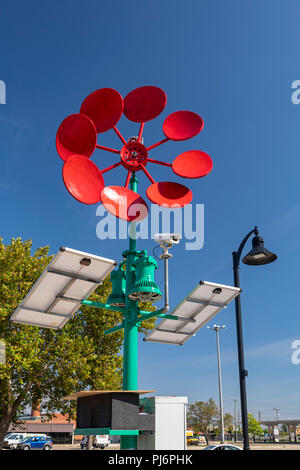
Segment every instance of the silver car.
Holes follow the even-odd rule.
[[[218,445],[210,445],[204,448],[203,450],[218,450],[222,451],[229,450],[229,451],[236,450],[242,451],[243,449],[239,447],[234,445],[220,444]]]

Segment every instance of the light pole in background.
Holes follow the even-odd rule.
[[[207,328],[216,332],[217,352],[218,371],[219,389],[220,414],[221,437],[221,442],[223,445],[224,441],[224,413],[223,404],[222,383],[221,370],[220,351],[219,336],[219,332],[225,329],[227,327],[224,325],[221,326],[215,325],[212,327],[208,326]]]
[[[259,235],[258,228],[256,227],[248,233],[242,241],[237,251],[232,252],[233,258],[234,286],[236,287],[240,287],[239,268],[242,251],[247,241],[253,233],[254,235],[252,242],[252,250],[241,260],[244,264],[256,266],[261,265],[268,264],[276,260],[277,256],[265,248],[263,238]],[[248,417],[246,391],[246,377],[249,373],[245,368],[242,323],[241,303],[240,294],[235,298],[236,316],[237,342],[238,348],[239,373],[240,387],[240,394],[242,426],[244,446],[244,450],[249,450]]]
[[[237,422],[236,407],[237,399],[234,398],[233,400],[234,402],[234,441],[237,442]]]

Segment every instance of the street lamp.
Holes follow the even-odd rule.
[[[208,326],[207,328],[216,332],[217,350],[218,371],[219,387],[219,394],[220,410],[220,414],[221,436],[221,442],[223,445],[224,441],[224,417],[223,402],[222,389],[221,368],[220,353],[219,336],[219,332],[225,329],[227,327],[224,325],[221,326],[215,325],[212,327]]]
[[[264,246],[264,242],[258,231],[256,225],[255,228],[248,233],[242,241],[238,250],[233,252],[233,261],[234,283],[235,287],[240,287],[239,268],[242,251],[247,241],[253,233],[254,235],[252,242],[252,248],[250,251],[242,260],[244,264],[256,266],[268,264],[276,260],[277,256],[273,253],[267,250]],[[239,373],[240,391],[243,436],[244,444],[244,450],[249,450],[248,420],[246,390],[246,376],[248,376],[248,372],[245,368],[242,326],[241,305],[240,295],[235,298],[236,316],[237,339],[238,351]]]

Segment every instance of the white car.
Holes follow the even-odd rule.
[[[29,437],[35,436],[36,437],[46,437],[46,434],[20,433],[11,433],[6,436],[4,440],[3,447],[7,449],[16,449],[19,443],[26,438]]]
[[[96,435],[98,436],[94,436],[93,443],[93,448],[99,448],[103,449],[109,445],[110,444],[109,437],[108,435]],[[88,438],[88,436],[84,436],[82,439],[81,444],[81,449],[87,448]]]
[[[229,451],[236,450],[242,451],[243,449],[239,447],[234,445],[220,444],[218,445],[210,445],[204,448],[203,450],[218,450],[222,451],[229,450]]]

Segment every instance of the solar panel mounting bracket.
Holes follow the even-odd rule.
[[[227,308],[227,305],[225,304],[221,304],[216,302],[206,301],[205,301],[198,299],[190,297],[186,297],[186,299],[185,300],[189,302],[193,302],[201,304],[207,306],[213,306],[221,308]]]
[[[173,334],[183,334],[179,331],[175,331],[161,328],[158,328],[157,331],[165,332]],[[194,333],[184,333],[185,335],[189,336],[193,336],[196,334]]]
[[[59,270],[49,267],[47,269],[47,272],[54,274],[61,275],[59,276],[69,277],[75,280],[77,279],[80,280],[92,283],[101,285],[102,284],[101,281],[95,280],[81,275]]]
[[[26,310],[30,312],[36,312],[44,314],[48,314],[50,315],[52,314],[60,317],[67,318],[71,318],[71,316],[66,314],[59,313],[53,312],[50,311],[50,312],[42,310],[36,309],[37,308],[22,307],[22,310]]]

